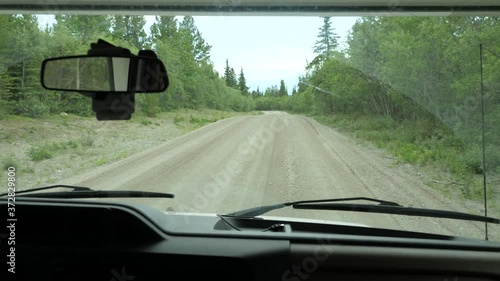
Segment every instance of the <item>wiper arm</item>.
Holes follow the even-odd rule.
[[[424,217],[444,218],[461,220],[485,222],[500,224],[500,220],[496,218],[451,211],[431,209],[415,208],[411,207],[397,206],[373,205],[363,204],[350,204],[328,203],[323,204],[296,204],[292,206],[295,209],[304,209],[327,210],[345,211],[360,212],[377,213],[397,215],[417,216]]]
[[[252,217],[261,215],[274,210],[280,209],[298,204],[315,203],[326,203],[348,201],[352,201],[363,200],[375,202],[379,203],[380,205],[395,206],[401,206],[394,202],[381,200],[372,198],[362,197],[352,197],[350,198],[339,198],[329,199],[311,200],[307,200],[276,204],[271,205],[267,205],[256,207],[235,212],[225,215],[227,216],[248,217]]]
[[[272,205],[261,206],[227,214],[227,216],[244,217],[252,217],[261,215],[273,210],[279,209],[290,206],[296,209],[327,210],[360,212],[377,213],[396,215],[418,216],[425,217],[444,218],[461,220],[485,222],[500,224],[500,219],[451,211],[405,207],[394,202],[362,197],[356,197],[354,198],[345,198],[301,201],[291,202]],[[364,204],[356,204],[334,203],[344,201],[353,201],[356,200],[366,200],[379,203],[374,205]]]
[[[61,198],[65,199],[88,198],[155,198],[174,198],[174,195],[169,193],[165,193],[142,191],[134,191],[112,190],[93,190],[87,187],[64,185],[53,185],[44,187],[29,189],[28,190],[16,191],[16,197],[46,198]],[[48,192],[28,194],[23,194],[43,190],[54,189],[57,188],[69,188],[73,191],[57,192]],[[0,194],[0,197],[7,196],[9,193]]]

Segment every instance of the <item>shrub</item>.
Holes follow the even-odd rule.
[[[6,170],[10,167],[14,167],[17,169],[19,168],[19,164],[18,160],[13,156],[15,155],[9,155],[2,158],[2,166],[4,170]]]
[[[29,152],[29,157],[30,155],[31,160],[36,161],[40,161],[53,158],[53,155],[51,151],[44,147],[41,148],[37,147],[32,147]]]
[[[80,140],[80,144],[84,147],[92,147],[94,144],[94,138],[90,135],[85,135],[87,136],[83,136]]]
[[[49,112],[49,107],[42,103],[38,98],[30,96],[17,102],[16,105],[15,109],[15,113],[21,115],[33,118],[39,118],[43,116],[45,114]]]

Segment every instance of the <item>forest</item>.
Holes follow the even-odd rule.
[[[500,57],[500,36],[500,19],[489,17],[366,17],[358,20],[352,28],[347,40],[347,47],[340,50],[334,28],[327,17],[318,33],[318,40],[313,48],[317,56],[308,65],[304,75],[300,77],[296,93],[286,99],[276,100],[268,106],[300,113],[315,115],[317,120],[346,131],[388,150],[400,161],[427,166],[436,171],[444,171],[450,174],[449,178],[436,180],[440,185],[458,187],[466,197],[480,198],[483,193],[483,172],[489,176],[487,186],[491,193],[498,194],[500,167]]]
[[[0,15],[0,35],[2,39],[0,43],[0,118],[10,115],[21,115],[36,118],[47,114],[65,112],[85,116],[92,115],[90,99],[80,95],[44,90],[40,84],[40,63],[46,58],[68,55],[85,54],[93,42],[100,38],[116,45],[130,49],[135,54],[141,49],[153,49],[166,64],[170,82],[169,90],[157,95],[138,95],[136,107],[148,116],[154,117],[159,112],[182,108],[197,109],[206,108],[230,111],[249,111],[255,108],[254,100],[250,97],[241,94],[238,83],[232,86],[227,86],[225,77],[217,73],[210,59],[210,46],[203,38],[195,25],[193,17],[187,16],[179,21],[177,17],[165,16],[158,16],[148,32],[145,31],[146,19],[142,16],[103,16],[57,15],[53,25],[40,28],[36,15]]]
[[[180,109],[214,109],[228,111],[279,110],[312,116],[323,123],[351,133],[386,149],[401,161],[431,166],[452,173],[451,182],[458,182],[463,191],[471,196],[481,193],[475,176],[487,171],[496,175],[500,174],[500,78],[500,19],[495,17],[368,17],[360,18],[351,29],[345,45],[341,46],[330,17],[324,17],[317,32],[317,41],[311,47],[316,56],[307,66],[295,85],[287,85],[281,80],[277,85],[264,89],[250,89],[242,67],[239,72],[230,66],[231,57],[227,59],[224,73],[217,73],[210,58],[211,47],[197,28],[193,17],[157,16],[149,31],[145,30],[146,19],[142,16],[110,16],[56,15],[54,24],[41,29],[36,15],[0,15],[0,32],[0,119],[17,114],[33,118],[64,112],[84,116],[92,115],[91,105],[87,97],[42,89],[39,81],[41,61],[45,58],[86,53],[91,43],[100,38],[129,49],[135,54],[140,49],[153,49],[166,64],[171,83],[168,90],[158,95],[138,95],[137,108],[148,117],[155,117],[158,113]],[[500,178],[493,178],[489,188],[500,182]],[[487,164],[482,163],[483,144]]]

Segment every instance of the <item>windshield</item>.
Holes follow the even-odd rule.
[[[364,17],[178,16],[123,14],[97,15],[55,14],[0,15],[0,153],[5,182],[14,174],[17,190],[56,184],[71,184],[99,190],[133,190],[174,193],[176,198],[121,199],[117,202],[138,202],[168,213],[200,213],[223,214],[263,205],[302,200],[351,197],[367,197],[396,202],[403,206],[455,211],[481,215],[500,217],[500,19],[495,17],[448,17],[374,16]],[[166,91],[156,94],[136,94],[132,118],[126,121],[96,121],[92,99],[83,94],[43,89],[40,80],[40,69],[43,59],[62,56],[84,55],[98,38],[129,50],[134,54],[143,49],[154,50],[166,67],[170,83]],[[286,208],[269,212],[266,216],[324,220],[385,228],[470,237],[485,239],[485,223],[421,217]],[[489,239],[500,241],[500,227],[489,224]],[[7,192],[7,184],[3,184],[0,192]]]

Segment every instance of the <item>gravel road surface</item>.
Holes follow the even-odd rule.
[[[263,115],[236,117],[219,121],[127,158],[92,170],[84,174],[70,179],[65,182],[101,189],[144,190],[175,193],[175,199],[149,199],[133,200],[150,205],[163,211],[226,213],[259,205],[298,200],[347,197],[370,197],[397,202],[405,206],[470,212],[480,214],[480,206],[468,204],[447,198],[441,193],[427,187],[425,179],[416,169],[406,165],[394,165],[394,161],[380,150],[362,145],[332,129],[319,124],[311,118],[279,112],[267,112]],[[484,224],[454,220],[348,212],[303,210],[286,209],[269,212],[270,216],[288,216],[359,223],[379,227],[484,238]],[[497,226],[490,226],[491,240],[499,240],[500,230]]]

